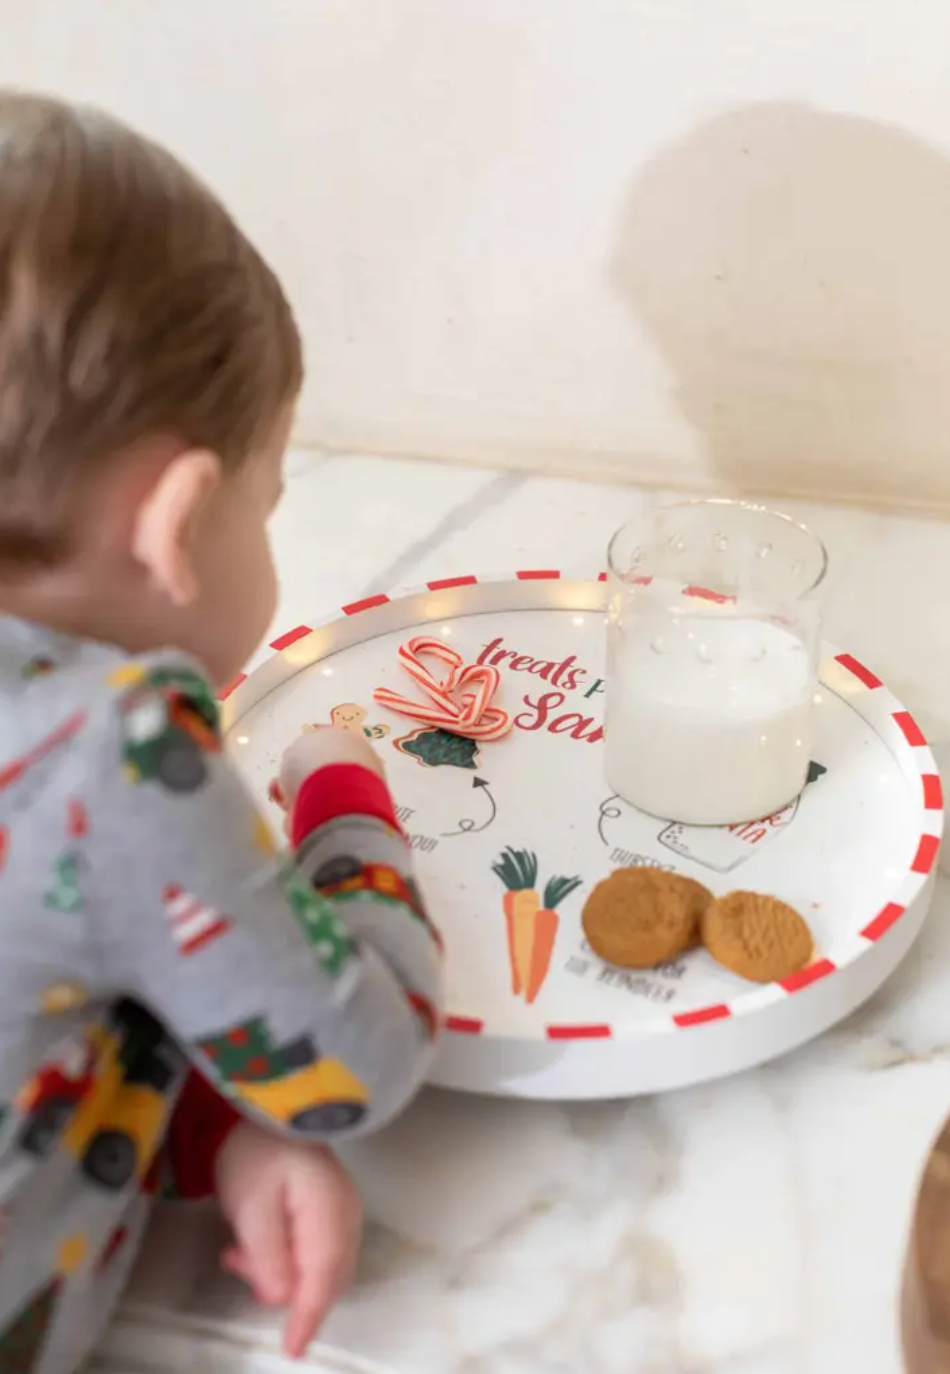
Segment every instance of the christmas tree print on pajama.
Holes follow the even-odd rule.
[[[83,863],[83,855],[79,843],[89,835],[89,822],[88,813],[83,802],[73,797],[67,804],[66,815],[66,828],[73,844],[53,862],[53,882],[44,895],[44,906],[49,910],[72,914],[83,910],[84,902],[80,880]]]
[[[340,977],[352,960],[356,950],[356,946],[329,901],[308,885],[293,867],[287,866],[282,870],[282,879],[286,896],[300,928],[328,977],[335,980]]]
[[[43,902],[46,909],[72,915],[82,910],[84,901],[80,885],[81,857],[71,849],[54,861],[52,884],[44,894]]]

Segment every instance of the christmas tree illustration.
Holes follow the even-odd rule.
[[[355,946],[344,925],[327,899],[307,885],[293,868],[284,870],[283,879],[287,898],[301,929],[327,976],[334,979],[338,978],[355,953]]]
[[[63,854],[54,862],[52,885],[44,895],[44,906],[48,909],[72,915],[83,908],[83,898],[79,883],[80,859],[75,852],[70,851]]]
[[[453,734],[441,728],[424,727],[395,742],[395,747],[401,752],[414,758],[423,766],[429,767],[450,766],[471,770],[478,766],[478,741]]]

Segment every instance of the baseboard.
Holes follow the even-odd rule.
[[[737,477],[725,482],[691,464],[626,454],[595,453],[583,455],[553,451],[544,455],[470,451],[434,454],[389,447],[333,447],[295,437],[294,448],[326,458],[356,457],[427,463],[459,468],[522,472],[527,476],[600,483],[702,496],[713,495],[760,500],[805,502],[841,506],[891,514],[905,514],[937,521],[950,521],[950,490],[914,494],[890,485],[855,489],[846,485],[797,483],[791,479],[782,484],[760,484],[750,472],[744,481]]]

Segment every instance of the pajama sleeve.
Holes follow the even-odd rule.
[[[426,911],[388,790],[375,772],[348,764],[325,767],[304,780],[292,816],[293,854],[277,853],[270,831],[222,749],[214,703],[195,666],[176,656],[155,656],[123,669],[102,751],[103,769],[95,862],[112,870],[98,917],[105,975],[111,986],[143,1003],[177,1037],[198,1071],[244,1115],[280,1132],[324,1141],[372,1131],[400,1112],[422,1084],[431,1063],[441,1011],[441,943]]]

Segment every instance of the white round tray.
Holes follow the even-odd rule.
[[[897,966],[917,935],[929,905],[943,821],[941,787],[934,760],[914,720],[874,675],[850,656],[828,648],[822,664],[812,780],[800,800],[776,816],[742,827],[706,828],[662,824],[612,797],[602,774],[604,581],[569,580],[550,570],[502,578],[456,578],[354,604],[320,627],[299,626],[274,641],[275,656],[226,693],[225,721],[233,751],[262,805],[283,750],[308,723],[328,723],[335,707],[352,704],[366,711],[363,728],[376,735],[434,919],[446,936],[449,1008],[433,1082],[461,1090],[545,1098],[603,1098],[666,1090],[739,1071],[790,1050],[833,1025],[868,998]],[[615,865],[658,864],[701,880],[717,894],[740,887],[780,896],[802,912],[814,932],[819,957],[809,968],[780,984],[756,986],[729,975],[700,950],[651,972],[625,971],[602,963],[585,944],[580,917],[586,895]],[[410,696],[418,694],[396,660],[400,643],[420,632],[441,634],[471,663],[496,640],[504,705],[517,719],[509,738],[480,746],[476,758],[430,753],[432,737],[419,741],[413,723],[372,705],[373,689],[384,684]],[[557,931],[547,975],[515,993],[504,906],[505,887],[492,868],[509,847],[536,858],[538,892],[556,875],[582,881],[543,922]]]

